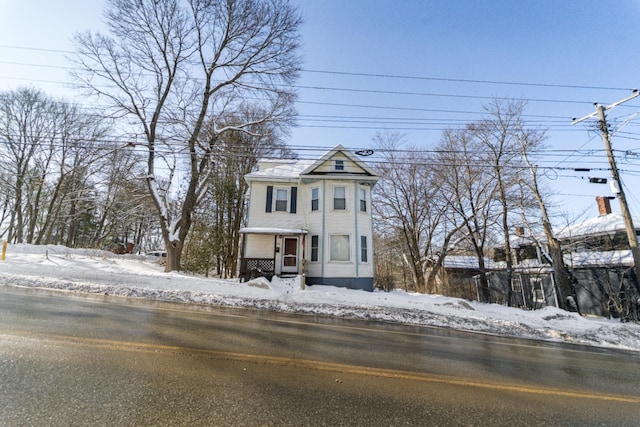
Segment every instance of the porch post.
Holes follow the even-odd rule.
[[[244,263],[243,261],[246,256],[246,246],[247,234],[243,232],[242,237],[241,245],[242,245],[239,256],[239,258],[237,261],[237,269],[238,275],[240,279],[240,282],[243,282],[244,276],[246,272],[243,270]]]
[[[305,284],[306,257],[305,255],[306,241],[306,234],[302,234],[301,236],[302,246],[302,256],[300,261],[301,269],[301,289],[305,289],[306,282]]]

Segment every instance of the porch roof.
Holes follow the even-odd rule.
[[[299,235],[308,234],[308,230],[299,228],[295,229],[286,228],[268,227],[245,227],[238,230],[242,234],[257,234],[280,235]]]

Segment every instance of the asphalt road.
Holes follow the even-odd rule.
[[[311,425],[380,426],[409,425],[439,426],[460,425],[640,426],[640,357],[638,353],[510,339],[438,329],[243,310],[235,310],[0,286],[0,426],[134,425],[297,426]]]

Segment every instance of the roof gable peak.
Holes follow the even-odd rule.
[[[346,160],[350,161],[367,175],[378,178],[378,176],[367,164],[340,144],[339,144],[324,154],[316,161],[304,170],[300,175],[310,175],[322,168],[328,162],[337,157],[344,156]],[[331,168],[331,172],[336,173],[343,173],[341,172]]]

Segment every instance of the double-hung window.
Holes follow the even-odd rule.
[[[366,212],[367,210],[367,193],[366,189],[362,188],[361,187],[359,191],[360,197],[360,211],[362,212]]]
[[[334,163],[334,171],[344,171],[345,169],[344,160],[335,160]]]
[[[337,186],[333,188],[333,210],[346,210],[346,187],[342,186]]]
[[[311,210],[314,211],[318,211],[319,209],[319,188],[315,187],[317,188],[312,188],[311,193]]]
[[[360,250],[361,254],[360,261],[364,263],[368,263],[368,255],[367,240],[367,236],[361,236],[360,241]]]
[[[286,189],[276,189],[275,211],[286,212],[287,212],[288,202],[288,190]]]
[[[266,186],[266,199],[265,212],[288,212],[295,214],[297,210],[297,187],[293,186],[289,188],[275,188],[271,185]]]
[[[317,235],[312,235],[311,238],[311,262],[317,262],[319,259],[319,236]]]

